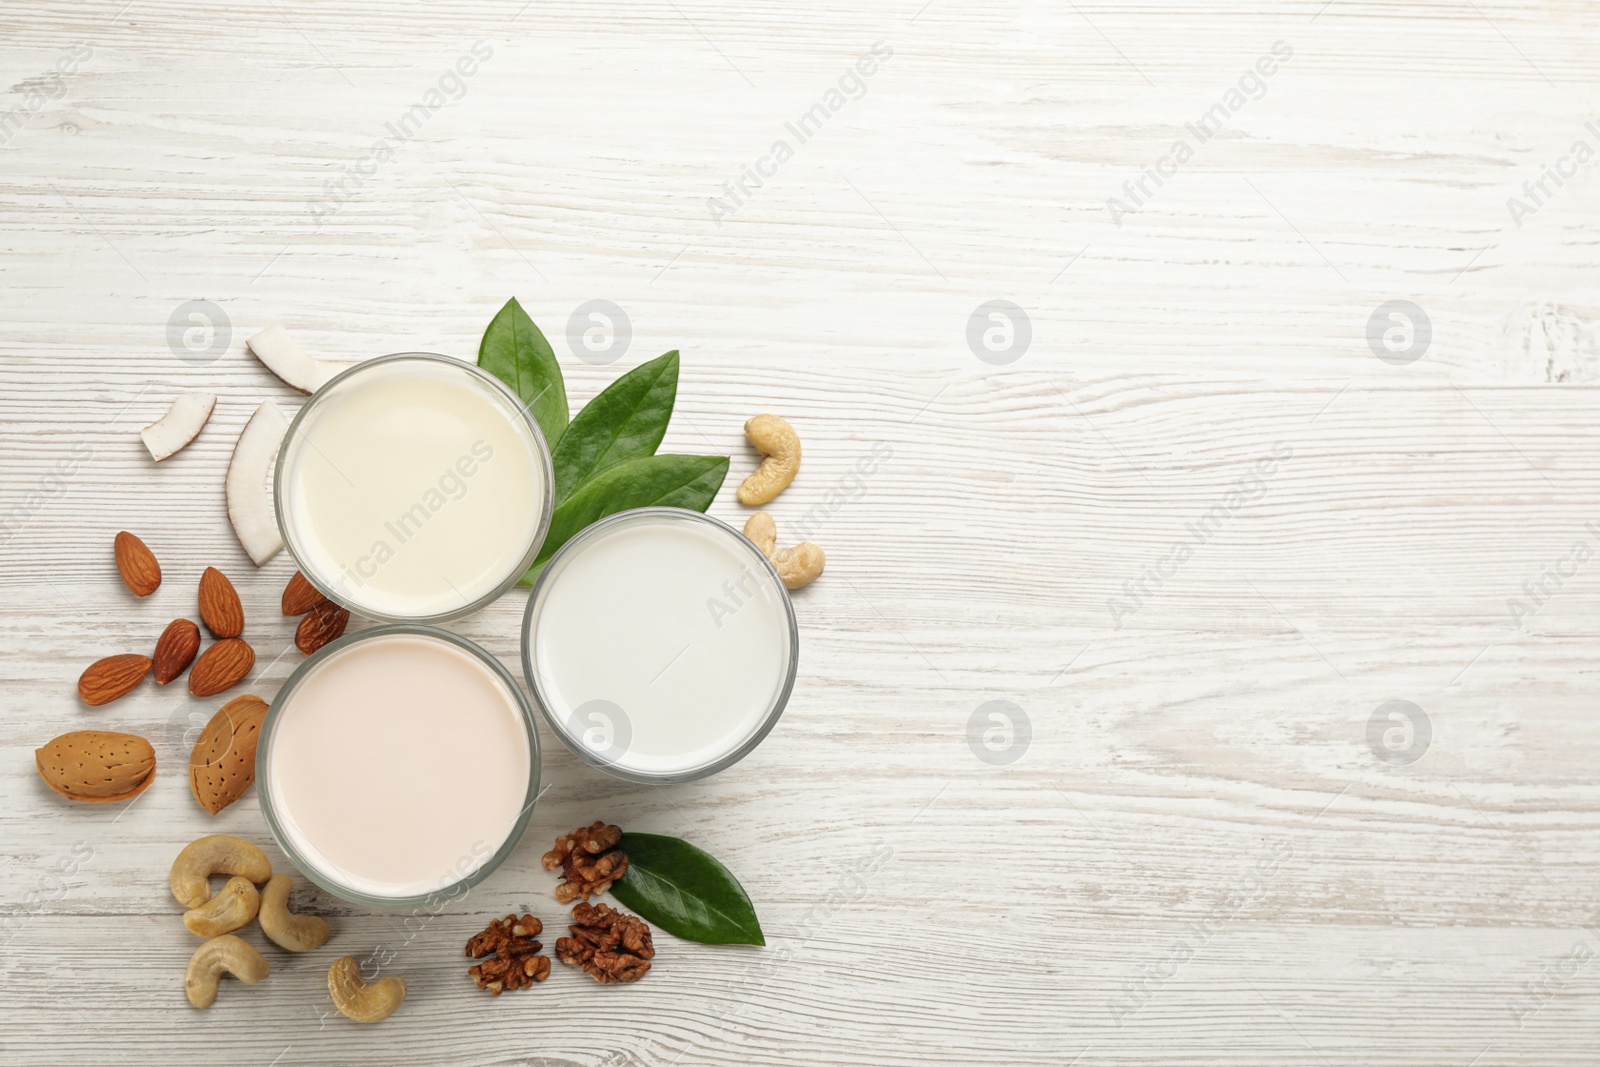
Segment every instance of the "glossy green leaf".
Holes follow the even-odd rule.
[[[537,422],[550,449],[555,450],[567,427],[568,405],[562,371],[549,343],[516,299],[511,298],[486,329],[480,347],[478,366],[496,376],[517,394]]]
[[[726,478],[730,460],[724,456],[653,455],[625,461],[605,470],[579,488],[553,512],[547,536],[534,564],[521,581],[531,585],[544,564],[566,541],[597,520],[624,510],[650,506],[673,506],[705,512]]]
[[[629,371],[598,394],[575,416],[553,453],[554,496],[557,507],[589,479],[618,463],[654,454],[665,435],[674,407],[679,371],[679,354],[674,350]]]
[[[712,856],[684,840],[661,835],[626,833],[619,846],[628,854],[628,872],[609,889],[612,896],[643,919],[685,940],[711,944],[766,944],[753,904],[736,878]]]

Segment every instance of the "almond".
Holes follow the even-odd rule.
[[[296,571],[285,588],[282,597],[282,614],[286,616],[303,615],[327,600],[325,596],[312,585],[304,576],[302,572]]]
[[[36,751],[36,762],[40,775],[52,790],[69,799],[88,802],[112,802],[130,799],[143,791],[154,779],[155,753],[149,742],[138,736],[113,732],[89,730],[60,735]]]
[[[214,815],[233,803],[250,787],[254,780],[258,739],[263,719],[268,709],[267,703],[256,695],[243,695],[227,703],[216,713],[202,732],[191,753],[190,764],[191,790],[201,806]]]
[[[83,672],[78,683],[79,699],[91,706],[101,706],[122,697],[137,687],[151,670],[152,659],[135,653],[108,657],[97,661]]]
[[[199,585],[198,598],[199,614],[213,636],[220,639],[237,638],[242,634],[244,627],[244,615],[242,605],[236,591],[228,578],[215,568],[209,567],[203,572]]]
[[[304,653],[309,655],[343,635],[351,613],[331,601],[327,601],[313,609],[301,621],[297,628],[295,644]]]
[[[189,675],[189,689],[192,695],[199,697],[211,696],[224,691],[241,681],[253,667],[255,655],[250,645],[240,638],[231,638],[215,642],[199,656]]]
[[[142,598],[155,591],[161,583],[161,568],[156,558],[141,539],[129,532],[123,531],[116,534],[114,541],[114,554],[117,567],[124,583],[135,595]]]
[[[162,633],[155,648],[152,659],[154,680],[160,685],[164,685],[181,675],[190,665],[199,650],[201,639],[198,626],[188,619],[175,619]]]

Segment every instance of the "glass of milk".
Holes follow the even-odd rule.
[[[553,505],[549,449],[530,411],[498,379],[471,364],[439,354],[403,353],[359,363],[319,388],[292,421],[279,453],[274,481],[277,517],[284,543],[307,579],[323,594],[363,616],[389,622],[438,622],[474,612],[510,589],[531,565],[543,541]]]
[[[532,712],[516,681],[495,658],[470,641],[443,630],[423,626],[391,625],[371,628],[330,643],[301,664],[282,687],[264,719],[258,747],[256,781],[261,808],[277,842],[294,866],[316,885],[346,900],[377,906],[438,906],[456,899],[489,875],[518,845],[540,789],[540,749]]]
[[[524,671],[543,719],[573,752],[590,764],[628,781],[657,783],[696,780],[727,768],[753,750],[776,725],[795,682],[799,638],[788,593],[768,558],[732,527],[695,511],[654,506],[623,512],[591,525],[564,544],[541,571],[528,602],[521,639]]]

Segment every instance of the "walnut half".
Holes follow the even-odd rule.
[[[580,967],[602,984],[629,983],[639,980],[649,969],[655,953],[650,929],[644,921],[634,916],[618,912],[605,905],[581,903],[574,907],[572,915],[574,922],[569,928],[572,936],[557,939],[555,950],[562,963]]]

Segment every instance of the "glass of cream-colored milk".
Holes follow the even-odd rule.
[[[437,622],[473,613],[506,592],[530,567],[542,543],[553,507],[550,452],[535,420],[519,398],[493,376],[462,360],[428,353],[404,353],[365,361],[341,373],[317,390],[292,421],[279,453],[273,485],[278,522],[284,542],[305,577],[324,595],[362,616],[388,622]]]

